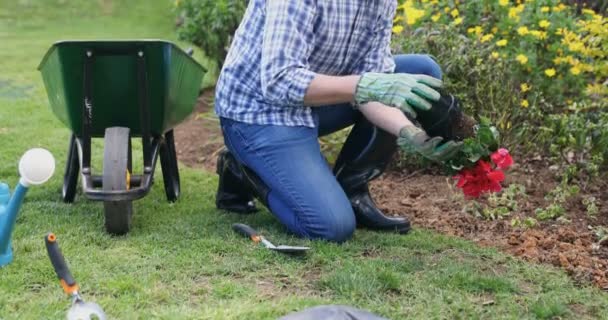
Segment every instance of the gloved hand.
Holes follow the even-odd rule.
[[[419,75],[403,73],[390,74],[378,73],[364,73],[357,86],[355,97],[355,102],[360,105],[369,102],[379,102],[389,106],[399,108],[409,116],[415,119],[416,115],[415,109],[422,110],[428,110],[432,107],[430,101],[438,101],[440,98],[440,93],[434,89],[439,88],[443,85],[441,80],[425,75]]]
[[[413,125],[409,125],[402,128],[400,131],[397,143],[401,148],[408,152],[415,152],[432,161],[441,162],[448,160],[455,156],[462,146],[462,142],[449,141],[442,144],[443,138],[441,137],[436,137],[430,138],[425,131]]]

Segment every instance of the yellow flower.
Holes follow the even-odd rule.
[[[550,11],[550,8],[548,6],[544,6],[542,7],[541,8],[541,12],[545,13]]]
[[[492,58],[497,59],[499,58],[499,53],[495,51],[491,53]]]
[[[521,107],[525,108],[529,107],[529,102],[525,99],[523,99],[520,104],[521,106]]]
[[[450,14],[453,18],[457,18],[459,16],[459,12],[458,9],[454,8],[456,9],[453,9],[450,13]]]
[[[462,23],[463,19],[460,17],[456,18],[454,21],[454,25],[458,25]]]
[[[553,68],[549,68],[551,69],[547,69],[546,68],[545,73],[547,77],[552,77],[556,75],[556,70]]]
[[[542,28],[546,28],[545,29],[549,27],[552,24],[548,21],[546,20],[542,20],[539,22],[539,26]]]
[[[493,39],[494,37],[495,36],[491,34],[487,34],[487,35],[482,36],[480,41],[483,42],[481,43],[487,42]]]
[[[438,13],[432,16],[431,19],[433,22],[437,22],[440,18],[441,17],[441,13],[439,11]]]
[[[528,61],[528,57],[526,55],[520,54],[518,55],[517,55],[516,59],[521,65],[522,63],[522,65],[527,63]]]
[[[467,29],[467,33],[474,33],[478,35],[482,34],[483,30],[484,29],[480,26],[474,26],[476,27],[471,27]]]
[[[571,68],[570,71],[573,75],[579,75],[581,73],[581,69],[577,66],[575,66]]]
[[[507,6],[509,4],[509,0],[499,0],[499,5],[502,6]]]
[[[568,45],[568,49],[573,52],[577,52],[582,50],[584,48],[584,44],[581,42],[574,42],[569,44]]]
[[[500,40],[497,42],[496,43],[497,46],[502,47],[507,45],[508,44],[508,40],[504,39]]]
[[[568,7],[562,3],[561,3],[557,6],[552,8],[552,9],[554,12],[558,12],[562,11]]]
[[[522,26],[517,29],[518,34],[522,36],[527,35],[529,32],[528,28],[526,26]]]
[[[400,25],[399,25],[392,27],[392,32],[396,34],[402,33],[404,29],[404,27]]]
[[[531,88],[532,87],[527,84],[528,83],[524,83],[520,85],[521,92],[524,92],[522,93],[528,92]]]
[[[590,9],[584,9],[583,8],[582,13],[586,14],[595,15],[595,11]]]
[[[413,25],[420,19],[424,17],[425,13],[425,11],[412,7],[407,7],[405,8],[406,14],[405,13],[406,19],[406,23],[409,25]]]

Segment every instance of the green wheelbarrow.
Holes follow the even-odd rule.
[[[55,43],[46,54],[39,67],[49,99],[51,108],[56,117],[72,131],[65,170],[62,194],[63,202],[70,203],[74,202],[79,174],[85,196],[91,200],[104,201],[105,227],[110,234],[124,234],[129,232],[133,213],[132,202],[147,195],[153,183],[156,161],[160,158],[166,196],[171,203],[179,197],[180,183],[174,139],[173,128],[190,115],[194,108],[202,79],[207,70],[199,64],[188,54],[170,42],[158,40],[131,40],[125,41],[63,41]],[[103,174],[93,174],[91,166],[91,138],[104,138]],[[141,138],[143,153],[143,169],[140,175],[132,172],[132,155],[131,138]]]

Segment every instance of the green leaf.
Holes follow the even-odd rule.
[[[492,124],[489,118],[481,116],[479,118],[479,123],[480,127],[490,127]]]
[[[480,127],[480,128],[477,133],[477,136],[480,143],[486,146],[491,146],[495,144],[495,139],[494,134],[490,128],[488,127]]]

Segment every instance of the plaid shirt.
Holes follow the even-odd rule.
[[[304,106],[303,100],[307,89],[316,73],[334,76],[360,74],[364,72],[375,72],[392,73],[395,65],[389,48],[397,0],[250,0],[246,13],[236,33],[218,81],[216,91],[215,111],[220,116],[247,123],[314,127],[311,108]]]

